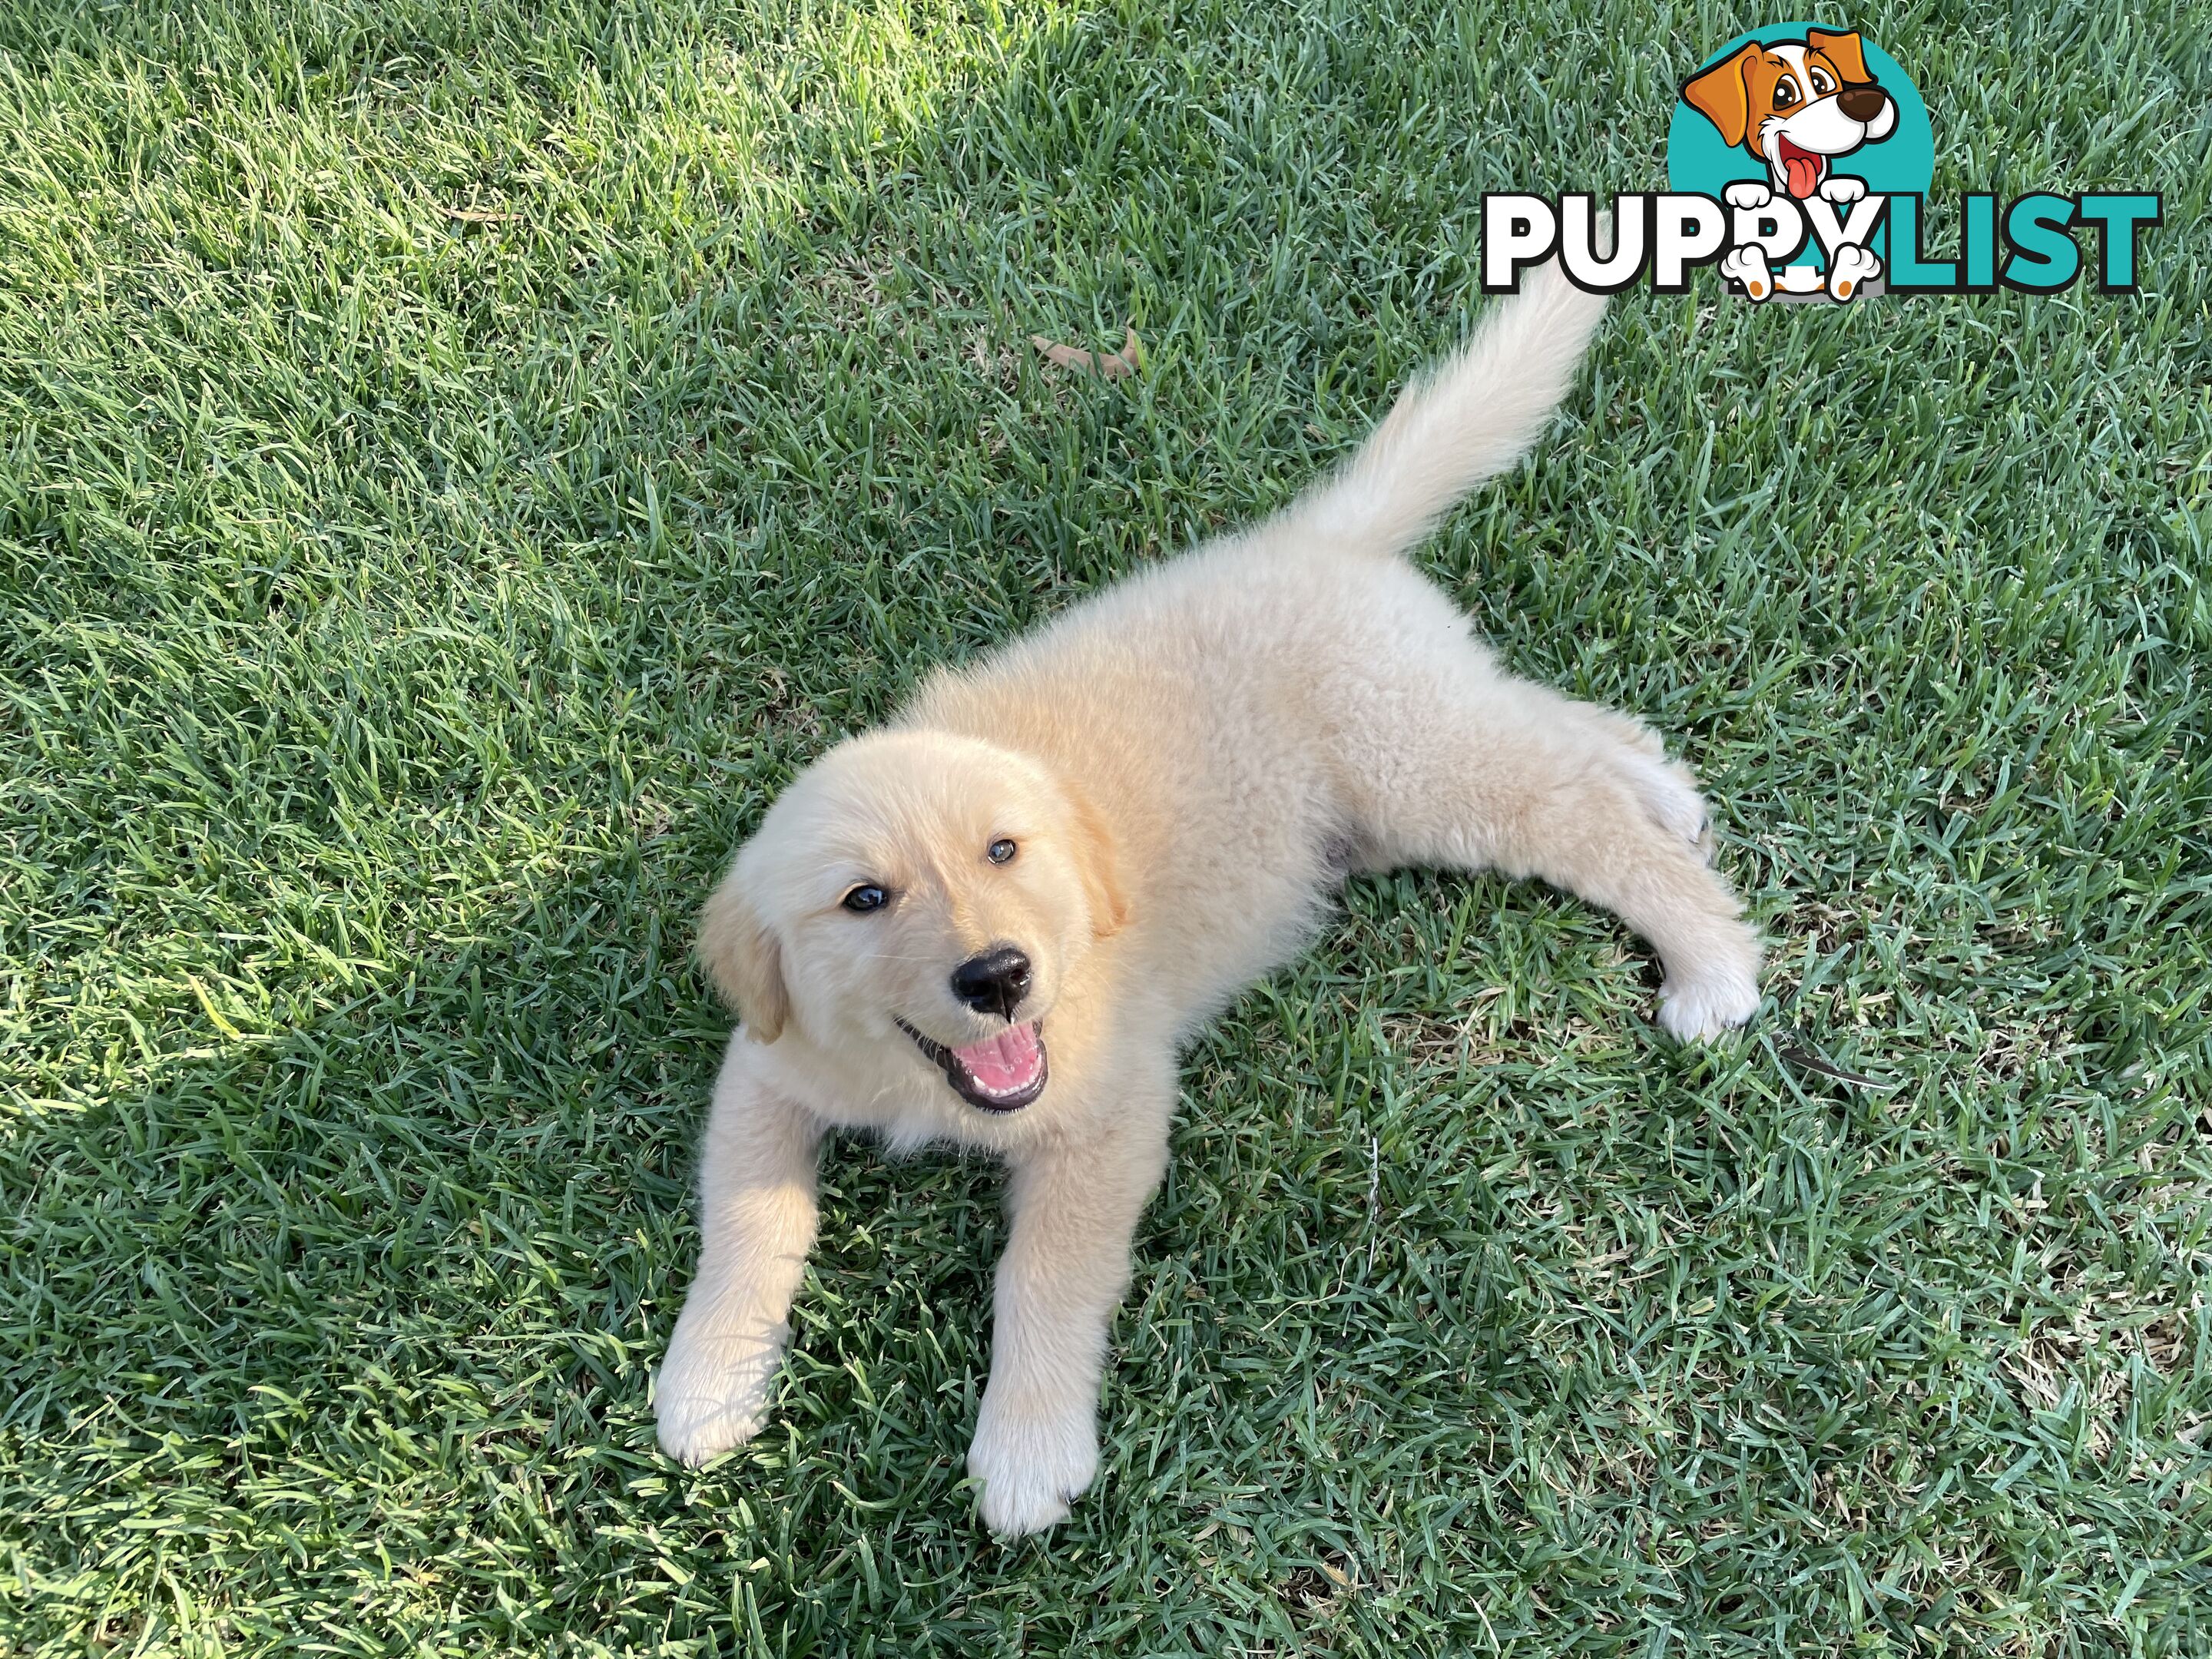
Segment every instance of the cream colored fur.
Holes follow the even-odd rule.
[[[1703,1039],[1747,1018],[1758,1004],[1759,946],[1726,883],[1709,867],[1705,811],[1692,778],[1641,725],[1501,671],[1447,598],[1399,556],[1462,494],[1521,457],[1565,392],[1603,307],[1547,270],[1492,313],[1465,351],[1401,398],[1347,469],[1279,515],[1119,585],[966,671],[939,673],[890,726],[831,750],[777,800],[706,908],[701,957],[743,1016],[716,1084],[701,1171],[703,1254],[656,1390],[662,1445],[694,1464],[744,1442],[761,1426],[815,1224],[816,1150],[826,1129],[868,1128],[899,1147],[947,1140],[1000,1153],[1010,1165],[1011,1242],[997,1271],[994,1361],[969,1460],[987,1523],[1012,1534],[1050,1526],[1091,1483],[1097,1463],[1094,1419],[1109,1320],[1127,1281],[1133,1226],[1164,1170],[1179,1044],[1243,988],[1300,948],[1345,871],[1427,864],[1537,877],[1613,910],[1656,948],[1666,969],[1659,1018],[1678,1037]],[[1050,1079],[1034,1104],[1000,1115],[968,1104],[896,1021],[954,1048],[1006,1029],[954,998],[947,975],[965,957],[1011,943],[1036,965],[1019,1020],[1040,1020]],[[893,895],[884,909],[854,915],[839,901],[863,881]],[[1000,837],[1019,848],[1003,866],[985,853]]]

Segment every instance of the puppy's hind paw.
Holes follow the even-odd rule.
[[[1686,843],[1704,862],[1711,863],[1714,845],[1709,815],[1693,775],[1684,765],[1665,760],[1662,753],[1637,752],[1616,757],[1616,764],[1624,772],[1650,820],[1664,831]]]
[[[1746,1023],[1758,1009],[1760,999],[1755,976],[1748,970],[1730,967],[1688,976],[1669,974],[1663,989],[1659,1014],[1660,1022],[1676,1039],[1686,1042],[1705,1042]]]

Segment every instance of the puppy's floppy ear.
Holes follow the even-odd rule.
[[[1681,88],[1681,98],[1711,121],[1731,149],[1741,145],[1747,130],[1750,112],[1749,94],[1746,73],[1749,65],[1761,55],[1762,46],[1754,42],[1747,44],[1735,53],[1692,77]]]
[[[1116,843],[1107,821],[1085,793],[1071,786],[1063,786],[1072,808],[1073,854],[1084,882],[1094,935],[1102,939],[1118,932],[1129,921],[1129,906],[1121,881]]]
[[[778,942],[746,895],[738,872],[733,869],[715,890],[702,910],[696,949],[700,962],[722,996],[738,1012],[749,1038],[766,1044],[776,1041],[789,1015],[789,1003]]]
[[[1836,67],[1844,82],[1869,83],[1875,79],[1867,70],[1863,55],[1862,38],[1856,32],[1834,33],[1812,28],[1808,31],[1807,43],[1808,49],[1820,52]]]

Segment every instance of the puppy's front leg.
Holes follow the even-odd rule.
[[[751,1437],[760,1425],[768,1392],[789,1332],[786,1319],[815,1235],[817,1161],[822,1127],[809,1112],[769,1092],[751,1076],[742,1035],[734,1036],[717,1081],[701,1164],[702,1255],[655,1387],[659,1438],[666,1453],[694,1467]]]
[[[1165,1168],[1171,1081],[1161,1099],[1129,1112],[1103,1133],[1026,1155],[1014,1166],[1008,1194],[1013,1235],[997,1272],[993,1364],[969,1459],[969,1473],[981,1482],[980,1514],[992,1531],[1010,1536],[1036,1532],[1060,1521],[1095,1476],[1097,1461],[1095,1419],[1109,1323],[1128,1280],[1131,1242],[1137,1218]]]

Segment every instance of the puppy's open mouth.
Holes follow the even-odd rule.
[[[901,1019],[896,1022],[932,1062],[942,1069],[953,1089],[969,1104],[990,1112],[1012,1112],[1031,1103],[1042,1092],[1047,1082],[1048,1063],[1038,1026],[1035,1022],[1013,1026],[989,1039],[957,1048],[939,1043]]]
[[[1784,172],[1789,195],[1796,199],[1811,198],[1829,168],[1829,158],[1796,144],[1785,135],[1776,134],[1777,157]]]

